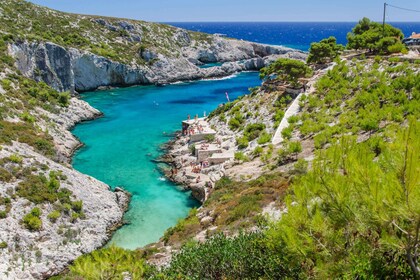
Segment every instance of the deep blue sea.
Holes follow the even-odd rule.
[[[357,22],[176,22],[172,22],[171,25],[195,31],[198,31],[212,34],[217,33],[226,35],[228,37],[268,44],[277,45],[281,45],[306,51],[308,50],[311,43],[331,36],[335,36],[339,44],[346,44],[346,36]],[[413,23],[405,22],[393,22],[391,24],[401,29],[407,37],[413,32],[420,33],[420,22]]]
[[[198,203],[192,199],[188,192],[184,192],[163,178],[152,160],[162,155],[161,145],[170,139],[170,135],[181,127],[181,122],[188,115],[202,114],[216,108],[218,104],[225,102],[225,92],[228,91],[232,99],[248,93],[248,88],[260,85],[259,74],[250,72],[237,75],[227,79],[181,83],[162,87],[142,86],[84,93],[82,97],[93,106],[104,113],[104,117],[77,125],[73,132],[85,145],[73,157],[73,165],[77,170],[90,175],[112,186],[123,186],[133,194],[129,210],[124,217],[130,224],[123,227],[114,234],[111,242],[125,248],[134,249],[158,240],[167,228],[176,224],[177,220],[186,216],[191,207],[197,207]],[[337,37],[339,42],[345,44],[345,36],[355,23],[172,23],[174,25],[189,29],[211,33],[222,33],[235,38],[276,45],[283,45],[304,50],[309,48],[310,43],[332,35]],[[409,34],[413,31],[420,31],[420,23],[395,24]],[[202,67],[214,66],[206,65]]]

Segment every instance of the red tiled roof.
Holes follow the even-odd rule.
[[[420,34],[416,33],[413,32],[411,36],[409,37],[415,39],[420,39]]]

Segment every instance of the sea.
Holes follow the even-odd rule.
[[[90,104],[104,113],[103,118],[78,124],[72,131],[85,145],[76,152],[73,158],[73,167],[108,184],[113,188],[121,186],[132,193],[132,199],[127,213],[124,218],[127,224],[115,232],[109,244],[113,244],[128,249],[136,249],[158,240],[168,228],[175,225],[179,219],[186,217],[191,208],[201,206],[192,198],[190,193],[168,181],[159,171],[159,166],[153,161],[165,152],[162,147],[181,127],[181,121],[189,116],[207,114],[225,101],[226,90],[232,99],[248,93],[248,88],[262,84],[256,72],[247,72],[220,79],[178,83],[162,87],[150,86],[141,86],[83,93],[82,98]],[[192,30],[210,33],[219,33],[225,36],[267,44],[288,46],[302,50],[308,50],[310,43],[334,35],[340,43],[345,44],[346,35],[355,23],[170,23],[176,26]],[[394,23],[408,35],[415,31],[420,32],[420,23]],[[215,65],[203,65],[207,67]]]
[[[178,27],[195,31],[213,34],[221,34],[227,37],[267,44],[276,45],[280,45],[306,51],[308,51],[311,43],[319,41],[330,36],[336,37],[338,43],[345,45],[347,42],[346,37],[357,22],[169,22],[168,24]],[[413,32],[420,33],[420,22],[389,22],[394,26],[401,29],[405,36],[410,36]]]

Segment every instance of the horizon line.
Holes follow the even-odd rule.
[[[356,21],[155,21],[153,22],[162,23],[356,23],[360,21],[358,20]],[[420,21],[388,21],[384,23],[419,23],[420,25]],[[378,21],[372,20],[370,21],[377,22],[381,22],[383,21]]]

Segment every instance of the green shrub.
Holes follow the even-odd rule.
[[[244,134],[247,138],[250,142],[251,141],[258,138],[261,132],[264,131],[265,127],[266,127],[264,124],[260,123],[254,123],[246,126],[244,130]]]
[[[72,205],[73,212],[74,211],[78,213],[80,213],[82,211],[83,205],[83,201],[79,200],[80,201],[74,201],[71,203]]]
[[[9,171],[1,167],[0,168],[0,181],[6,182],[10,182],[12,180],[13,176]]]
[[[265,144],[271,141],[271,137],[272,138],[270,134],[265,131],[263,131],[258,139],[257,143],[261,145]]]
[[[191,144],[189,147],[189,150],[192,155],[195,155],[196,149],[195,144]]]
[[[0,242],[0,249],[4,249],[8,247],[8,244],[4,241],[2,242]]]
[[[67,107],[69,104],[70,97],[70,93],[68,92],[62,92],[58,94],[58,103],[63,107]]]
[[[244,149],[248,147],[249,143],[249,142],[246,136],[241,137],[236,139],[237,143],[239,149]]]
[[[0,219],[3,219],[7,217],[7,212],[5,211],[0,211]]]
[[[9,161],[17,164],[21,164],[23,161],[22,157],[16,154],[13,154],[9,156],[8,159]]]
[[[235,238],[228,238],[221,234],[215,236],[203,244],[193,244],[182,248],[181,252],[175,255],[172,260],[170,267],[166,268],[162,273],[170,279],[271,279],[298,278],[299,267],[289,265],[281,255],[272,251],[267,243],[261,242],[263,239],[263,233],[254,233],[250,234],[241,234]]]
[[[281,133],[283,138],[286,139],[291,139],[292,137],[293,128],[290,126],[285,128],[284,128]]]
[[[40,218],[39,218],[41,214],[41,210],[38,208],[36,207],[32,209],[31,212],[25,215],[22,220],[25,227],[31,231],[39,231],[42,227],[42,222]]]
[[[260,146],[258,146],[254,149],[253,154],[255,156],[260,156],[263,152],[263,148]]]
[[[300,142],[296,141],[292,141],[288,143],[288,150],[291,154],[292,153],[296,154],[301,152],[302,151],[302,147]]]
[[[127,250],[113,246],[112,246],[97,250],[76,259],[69,269],[70,271],[69,276],[75,279],[122,279],[128,276],[132,279],[149,279],[150,275],[154,274],[155,270],[149,265],[146,262],[142,257],[141,252],[136,250]]]
[[[56,210],[52,211],[52,212],[48,214],[47,218],[52,222],[55,223],[58,218],[60,218],[61,214],[60,211]]]
[[[205,140],[210,143],[214,141],[215,139],[215,135],[214,134],[210,134],[205,136]]]
[[[236,152],[234,155],[235,160],[246,162],[250,160],[249,159],[244,153],[240,152]]]

